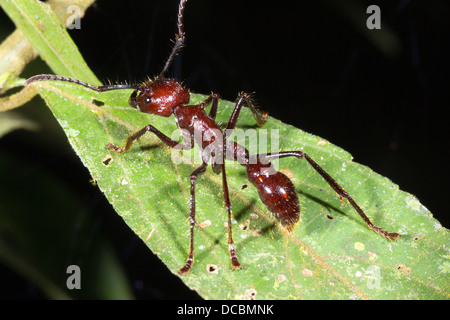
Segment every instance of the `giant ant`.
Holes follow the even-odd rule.
[[[221,130],[215,120],[218,106],[219,96],[214,93],[198,105],[189,105],[190,93],[179,81],[165,76],[174,58],[183,45],[185,38],[183,19],[184,11],[187,0],[180,0],[177,21],[178,30],[172,50],[160,74],[153,80],[149,80],[139,85],[120,84],[95,87],[79,80],[53,75],[36,75],[27,80],[25,85],[38,81],[51,80],[71,82],[99,92],[124,89],[134,89],[129,99],[129,104],[142,112],[167,117],[174,115],[178,128],[184,131],[183,144],[173,140],[150,124],[128,137],[123,147],[108,143],[106,147],[118,153],[128,152],[135,141],[148,132],[155,134],[161,141],[172,148],[181,149],[191,149],[196,142],[202,153],[202,164],[190,174],[190,243],[187,261],[179,272],[184,275],[191,269],[194,259],[195,195],[195,181],[200,174],[206,171],[209,161],[214,172],[222,175],[223,189],[228,218],[227,230],[228,234],[228,248],[233,268],[238,270],[241,266],[237,257],[232,235],[231,208],[224,159],[237,161],[245,167],[249,181],[257,188],[260,198],[267,208],[289,233],[299,220],[300,206],[294,185],[286,175],[273,169],[271,160],[288,157],[304,158],[325,180],[337,193],[341,199],[345,198],[364,220],[368,227],[380,235],[394,241],[399,237],[399,233],[391,233],[373,224],[366,214],[350,196],[333,178],[303,151],[292,151],[250,155],[245,147],[229,139],[230,133],[235,127],[242,107],[246,107],[251,110],[259,127],[265,124],[268,114],[257,108],[251,96],[243,92],[239,94],[225,131]],[[208,115],[204,109],[211,104],[211,109]]]

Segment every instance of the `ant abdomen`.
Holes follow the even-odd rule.
[[[263,164],[258,156],[257,158],[253,157],[246,166],[248,178],[253,185],[257,188],[260,198],[267,208],[284,227],[290,232],[299,219],[300,209],[298,197],[294,186],[290,179],[287,176],[280,172],[276,171],[271,163]]]
[[[267,208],[284,227],[290,232],[299,219],[300,209],[298,197],[294,186],[290,179],[282,173],[277,171],[270,162],[263,163],[258,155],[249,156],[248,150],[243,146],[233,141],[227,141],[227,151],[226,156],[228,160],[233,160],[238,162],[242,165],[246,167],[247,175],[249,180],[257,189],[261,200]]]

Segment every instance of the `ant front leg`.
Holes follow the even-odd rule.
[[[258,157],[263,161],[270,161],[271,159],[275,159],[292,156],[296,157],[300,159],[305,158],[308,162],[326,181],[338,194],[341,198],[345,198],[349,202],[362,218],[370,229],[374,231],[378,234],[390,240],[394,240],[398,239],[400,235],[397,233],[391,233],[373,224],[369,218],[364,212],[345,190],[323,169],[305,153],[298,151],[292,151],[288,152],[284,152],[268,154],[262,154]]]
[[[191,149],[193,145],[192,141],[188,144],[181,144],[171,139],[151,125],[147,125],[147,126],[133,134],[128,137],[123,147],[119,147],[111,143],[107,144],[106,147],[111,149],[119,153],[128,152],[131,148],[135,140],[139,139],[142,136],[147,132],[152,132],[166,144],[172,148],[183,149]],[[192,173],[190,177],[191,181],[190,208],[190,244],[188,256],[185,266],[178,271],[182,274],[188,273],[192,266],[194,259],[194,249],[193,238],[195,223],[195,181],[200,173],[205,172],[207,164],[204,161],[203,164]]]
[[[182,144],[178,142],[171,139],[167,136],[151,125],[148,125],[143,128],[135,133],[129,136],[128,137],[123,147],[119,147],[111,143],[107,143],[106,147],[113,150],[118,153],[128,152],[131,148],[135,140],[136,140],[143,136],[147,132],[151,132],[155,134],[159,139],[172,148],[188,150],[192,148],[193,144],[192,143]]]

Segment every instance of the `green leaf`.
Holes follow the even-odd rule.
[[[209,169],[196,182],[196,219],[200,225],[195,230],[195,262],[190,273],[181,279],[206,299],[367,299],[449,299],[449,233],[414,196],[402,191],[391,181],[352,161],[350,154],[326,141],[269,117],[264,129],[280,131],[280,150],[304,150],[344,187],[368,214],[375,224],[392,232],[401,232],[399,241],[390,242],[369,229],[349,204],[341,206],[339,198],[320,176],[304,161],[292,158],[280,159],[280,168],[290,175],[299,195],[301,207],[301,222],[288,235],[267,211],[253,187],[242,188],[247,182],[244,168],[235,162],[227,162],[227,174],[234,216],[233,233],[242,270],[232,271],[227,250],[226,217],[220,176],[216,175]],[[172,118],[162,118],[141,113],[126,105],[130,90],[115,91],[100,94],[80,86],[58,82],[43,82],[35,84],[65,131],[71,144],[118,213],[149,247],[175,274],[185,262],[188,247],[189,175],[199,165],[173,164],[171,150],[151,134],[144,135],[127,154],[114,154],[104,147],[109,142],[122,145],[128,135],[150,123],[169,136],[177,128]],[[217,122],[226,123],[234,106],[232,102],[220,101]],[[254,120],[249,111],[244,109],[237,124],[241,128],[254,127]],[[206,96],[193,94],[191,103],[200,103]],[[217,272],[209,272],[217,266]]]
[[[287,158],[280,160],[280,168],[290,175],[299,195],[302,220],[289,235],[284,232],[259,199],[253,186],[242,188],[248,184],[244,168],[237,163],[227,162],[227,174],[234,217],[233,231],[238,256],[244,269],[232,271],[227,244],[226,220],[221,179],[209,169],[196,181],[196,217],[199,225],[195,230],[195,262],[190,273],[181,279],[206,299],[367,299],[449,299],[450,293],[448,273],[450,269],[449,239],[448,232],[414,196],[399,190],[398,186],[364,166],[352,162],[351,155],[327,141],[270,118],[264,129],[280,131],[280,150],[304,150],[345,188],[378,226],[402,235],[398,241],[391,242],[370,231],[349,204],[342,206],[336,194],[305,161]],[[171,150],[151,134],[144,135],[128,154],[114,154],[104,147],[109,142],[121,145],[129,134],[150,123],[169,136],[177,128],[172,118],[160,118],[143,114],[127,106],[130,90],[97,93],[73,84],[54,82],[41,82],[35,84],[64,130],[72,146],[118,213],[125,221],[175,274],[185,262],[188,248],[189,176],[197,165],[173,164]],[[34,4],[11,16],[24,32],[38,35],[28,37],[36,48],[53,37],[45,28],[57,28],[50,12]],[[50,48],[41,50],[48,64],[63,66],[55,73],[69,75],[71,55],[59,55],[61,46],[73,44],[64,35]],[[219,105],[218,122],[227,123],[234,104],[222,100]],[[85,64],[79,64],[80,70],[72,72],[74,77],[96,84]],[[238,128],[254,128],[254,120],[246,109],[238,120]],[[2,0],[1,5],[11,11],[23,2]],[[35,10],[39,19],[31,23],[29,10]],[[192,104],[201,101],[206,96],[192,95]]]

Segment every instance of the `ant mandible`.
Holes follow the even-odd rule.
[[[191,269],[194,259],[195,195],[195,182],[199,174],[205,172],[209,161],[215,174],[222,174],[224,196],[228,217],[228,245],[232,267],[237,270],[241,267],[237,257],[232,235],[231,210],[224,159],[237,161],[246,168],[248,179],[257,188],[260,198],[267,208],[289,233],[299,220],[300,210],[299,202],[294,185],[286,175],[273,169],[270,160],[288,157],[304,158],[325,180],[337,193],[341,199],[345,198],[355,209],[370,229],[390,240],[397,240],[399,233],[391,233],[373,224],[366,214],[350,196],[333,178],[305,153],[301,151],[295,151],[250,155],[247,149],[233,141],[228,140],[229,134],[235,127],[241,109],[244,105],[251,110],[259,127],[265,124],[268,114],[258,109],[249,94],[242,92],[238,95],[235,106],[225,131],[221,130],[215,121],[218,105],[219,96],[213,93],[199,105],[189,105],[190,97],[189,91],[178,80],[164,77],[174,58],[183,45],[185,38],[183,19],[184,11],[187,0],[180,0],[178,10],[178,31],[172,51],[160,74],[153,80],[149,80],[139,85],[111,85],[96,87],[75,79],[53,75],[36,75],[27,80],[25,86],[35,81],[54,80],[74,83],[99,92],[124,89],[134,89],[129,99],[129,104],[142,112],[168,117],[173,114],[178,127],[184,133],[183,138],[184,144],[174,141],[150,124],[128,137],[123,148],[108,142],[106,147],[118,153],[128,152],[135,141],[148,132],[154,133],[162,142],[173,148],[190,150],[196,142],[202,153],[202,164],[190,174],[190,243],[187,261],[179,272],[184,275]],[[212,103],[209,114],[205,113],[205,108]]]

